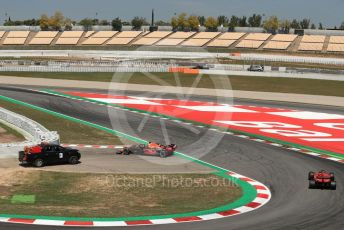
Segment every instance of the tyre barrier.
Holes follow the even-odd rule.
[[[15,113],[0,107],[0,120],[1,120],[9,124],[14,126],[30,135],[29,140],[23,142],[17,143],[8,143],[0,144],[0,148],[12,148],[38,144],[42,142],[47,142],[53,144],[60,144],[60,137],[56,131],[50,131],[40,124],[24,116]]]

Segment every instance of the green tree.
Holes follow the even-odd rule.
[[[23,25],[30,26],[34,26],[38,25],[37,20],[33,18],[34,19],[28,19],[23,21]]]
[[[320,22],[318,26],[319,31],[320,30],[323,30],[323,26],[321,22]]]
[[[62,12],[58,11],[56,11],[52,17],[50,19],[50,27],[51,25],[52,29],[57,30],[61,30],[65,25],[65,18]]]
[[[291,26],[291,22],[288,20],[282,20],[281,22],[280,20],[280,25],[279,25],[281,29],[284,33],[289,33]]]
[[[99,19],[94,18],[93,20],[92,18],[92,23],[95,27],[95,25],[99,25]]]
[[[206,19],[204,16],[199,16],[198,19],[201,26],[204,26]]]
[[[206,27],[207,31],[217,31],[218,23],[217,19],[216,19],[213,17],[208,17],[205,22],[204,26]]]
[[[66,18],[64,24],[64,30],[71,31],[73,26],[73,22],[70,18]]]
[[[171,20],[171,24],[173,28],[174,31],[182,31],[189,30],[191,29],[190,26],[191,28],[190,22],[192,25],[192,30],[193,29],[195,29],[195,25],[198,20],[197,26],[198,28],[199,21],[197,17],[193,15],[191,15],[188,19],[186,13],[182,13],[177,16],[179,17],[173,17]]]
[[[230,20],[229,23],[228,28],[229,26],[229,31],[234,31],[234,28],[238,26],[239,24],[239,18],[237,16],[233,15]]]
[[[116,31],[122,31],[122,22],[120,18],[118,17],[114,19],[113,19],[111,23],[112,27],[113,30]]]
[[[311,28],[312,29],[316,29],[316,27],[314,23],[312,23]]]
[[[109,26],[110,24],[111,23],[107,20],[101,20],[99,23],[99,25],[104,26]]]
[[[172,24],[173,31],[177,31],[178,29],[178,19],[176,17],[172,17],[171,22],[171,26]]]
[[[159,21],[155,22],[155,25],[158,26],[170,26],[171,24],[167,22],[162,20],[157,20]]]
[[[278,16],[271,16],[271,17],[264,21],[263,24],[264,29],[269,32],[272,31],[276,31],[279,27],[279,21],[277,17]]]
[[[296,29],[300,29],[301,27],[299,22],[295,19],[293,19],[291,23],[291,28]]]
[[[177,20],[178,24],[178,28],[179,30],[184,31],[186,28],[187,30],[188,24],[187,18],[186,20],[187,15],[186,13],[182,13],[178,16]]]
[[[247,17],[245,16],[241,17],[243,18],[239,18],[239,26],[242,27],[247,27]]]
[[[13,22],[15,23],[14,24],[15,26],[19,26],[24,25],[23,22],[24,21],[17,20]]]
[[[15,25],[13,21],[10,20],[6,20],[3,25],[6,26],[14,26]]]
[[[305,19],[307,18],[304,19],[300,21],[300,25],[301,29],[309,29],[310,25],[310,19]]]
[[[198,31],[199,29],[200,21],[199,23],[198,17],[194,15],[190,15],[188,19],[188,25],[191,31]]]
[[[49,30],[50,24],[50,19],[46,14],[42,14],[44,15],[41,15],[41,17],[39,21],[39,24],[42,31],[46,31]]]
[[[229,21],[227,17],[223,15],[219,15],[221,16],[218,16],[217,21],[218,19],[218,24],[221,25],[226,26],[224,27],[228,26]]]
[[[343,21],[340,26],[339,28],[340,30],[344,30],[344,21]]]
[[[144,18],[140,17],[134,17],[131,22],[131,24],[133,28],[133,30],[140,30],[145,23],[147,21]]]
[[[92,30],[93,22],[93,20],[89,18],[86,18],[82,19],[79,23],[79,25],[83,26],[84,31],[87,31]]]
[[[254,14],[248,18],[248,25],[251,27],[260,27],[261,25],[262,20],[262,16],[258,14]]]

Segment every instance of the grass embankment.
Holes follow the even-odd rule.
[[[11,103],[6,101],[0,100],[0,107],[2,107],[9,110],[27,117],[38,122],[50,130],[59,132],[60,137],[62,143],[85,144],[97,144],[101,145],[104,144],[111,145],[122,144],[119,138],[115,136],[104,131],[99,130],[79,123],[77,123],[53,116],[43,112],[39,111],[23,106]]]
[[[0,122],[0,143],[6,143],[17,142],[24,141],[25,139],[25,138],[21,133],[14,129]]]
[[[5,175],[5,179],[10,177],[13,179],[1,182],[0,197],[0,214],[32,215],[84,217],[123,217],[170,214],[190,212],[210,209],[230,203],[242,196],[241,188],[212,174],[193,174],[139,175],[110,175],[100,174],[96,175],[88,174],[64,173],[36,171],[22,171],[13,175]],[[212,182],[216,185],[209,186]],[[178,184],[180,186],[171,186]]]
[[[203,75],[199,81],[194,87],[201,88],[225,88],[226,85],[221,84],[221,80],[229,80],[233,90],[239,90],[265,92],[296,93],[297,94],[323,95],[328,96],[344,96],[344,81],[315,80],[311,79],[272,78],[268,77],[229,76],[215,75]],[[117,82],[137,84],[159,85],[162,80],[166,83],[172,86],[176,86],[191,87],[196,82],[197,76],[188,74],[183,74],[179,73],[176,79],[172,73],[151,73],[155,78],[153,79],[149,77],[144,73],[130,73],[116,74],[114,78],[114,73],[59,73],[15,72],[0,72],[1,75],[27,77],[61,79],[86,81]]]

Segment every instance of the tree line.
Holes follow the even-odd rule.
[[[198,31],[201,26],[206,28],[207,31],[217,31],[219,27],[222,28],[228,28],[228,31],[233,31],[235,27],[263,27],[265,30],[270,32],[279,30],[287,33],[291,29],[325,29],[322,23],[315,24],[309,19],[305,18],[300,20],[296,19],[289,20],[287,19],[280,19],[276,16],[268,17],[264,19],[265,15],[257,14],[253,14],[249,17],[243,16],[239,17],[234,15],[230,17],[223,15],[216,17],[209,17],[194,15],[189,15],[185,13],[173,16],[170,21],[166,21],[160,20],[154,23],[157,26],[172,26],[174,31]],[[144,26],[150,25],[144,17],[135,17],[130,21],[124,21],[118,17],[113,19],[112,21],[95,19],[96,18],[85,18],[79,21],[78,22],[64,16],[62,12],[57,11],[51,16],[44,14],[38,19],[16,20],[7,19],[4,24],[6,26],[19,26],[23,25],[28,26],[40,26],[41,30],[71,30],[73,26],[77,25],[81,26],[86,30],[91,30],[93,26],[112,26],[112,30],[121,31],[123,26],[132,26],[132,30],[140,30]],[[344,30],[344,20],[339,27],[335,27],[334,29]]]

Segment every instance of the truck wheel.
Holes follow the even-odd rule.
[[[315,181],[311,180],[309,182],[309,189],[315,189],[316,188],[316,184]]]
[[[314,178],[314,172],[309,172],[308,176],[308,180],[313,180]]]
[[[78,158],[75,156],[71,156],[68,161],[70,165],[71,164],[74,165],[78,163]]]
[[[330,189],[332,190],[336,190],[336,182],[334,181],[332,181],[330,185]]]
[[[41,159],[36,159],[34,162],[34,166],[37,167],[43,167],[44,165],[44,161]]]

